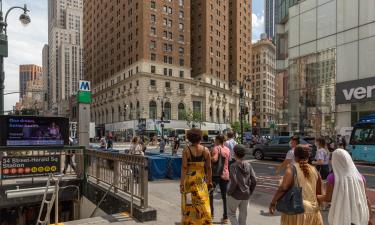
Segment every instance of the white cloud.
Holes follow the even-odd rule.
[[[264,20],[265,20],[264,16],[264,12],[263,10],[261,15],[258,15],[254,13],[252,15],[252,38],[253,42],[255,42],[260,39],[260,34],[263,33],[264,33]]]
[[[31,23],[25,27],[19,22],[19,17],[23,10],[16,9],[11,11],[8,17],[8,26],[7,30],[8,38],[8,57],[4,59],[5,83],[5,93],[15,91],[19,91],[19,65],[24,64],[34,64],[42,66],[42,49],[44,44],[48,43],[48,9],[46,0],[13,0],[11,1],[3,1],[3,10],[5,11],[14,6],[22,6],[25,2],[30,12],[28,13],[31,19]],[[12,108],[19,99],[19,94],[5,95],[5,110],[11,110]]]

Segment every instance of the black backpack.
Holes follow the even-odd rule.
[[[212,176],[215,177],[221,177],[221,176],[223,172],[224,167],[225,157],[222,156],[221,151],[221,147],[218,147],[219,151],[218,152],[218,160],[216,162],[212,162]]]

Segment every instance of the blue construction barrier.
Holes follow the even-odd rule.
[[[167,178],[174,179],[179,179],[181,175],[181,174],[182,156],[175,156],[167,155],[169,156],[163,155],[165,156],[160,156],[167,159]]]
[[[165,179],[167,175],[167,159],[165,158],[154,156],[147,156],[148,160],[148,165],[149,171],[148,176],[149,174],[149,180],[153,181],[151,180]]]

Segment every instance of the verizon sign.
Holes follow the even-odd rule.
[[[344,104],[358,102],[375,101],[375,77],[371,78],[368,78],[364,79],[345,82],[339,83],[336,84],[336,104]]]

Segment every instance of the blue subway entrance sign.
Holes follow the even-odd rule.
[[[90,92],[91,90],[90,81],[85,81],[81,80],[79,83],[79,91],[86,91]]]

